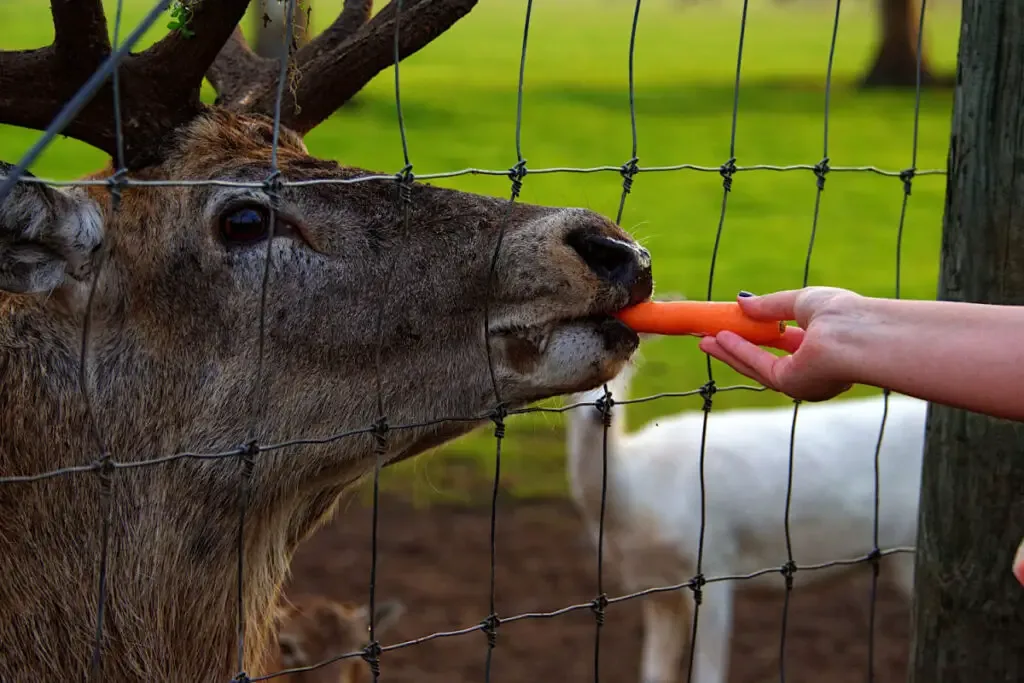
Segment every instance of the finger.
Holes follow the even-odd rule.
[[[754,369],[737,359],[720,345],[714,337],[703,337],[700,344],[700,348],[713,357],[725,363],[738,372],[759,382],[764,378],[760,377]]]
[[[764,295],[744,296],[738,297],[738,302],[742,310],[751,318],[767,321],[790,320],[795,319],[795,307],[797,299],[802,290],[782,290]]]
[[[753,344],[736,334],[729,331],[722,331],[716,337],[716,341],[726,353],[742,364],[748,367],[760,377],[767,379],[775,376],[774,369],[775,364],[782,359],[773,354]]]
[[[770,345],[774,347],[792,354],[796,352],[804,340],[806,333],[804,329],[796,326],[787,326],[784,331],[782,337],[776,342]]]
[[[763,376],[753,368],[737,358],[722,347],[714,337],[703,337],[699,345],[701,350],[724,363],[741,374],[765,386],[773,388],[768,382],[766,377]]]

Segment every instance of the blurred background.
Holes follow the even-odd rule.
[[[486,615],[490,485],[495,461],[492,430],[483,430],[383,473],[380,590],[403,598],[411,610],[389,642],[476,623]],[[619,166],[631,158],[628,58],[634,3],[630,0],[537,0],[533,5],[523,93],[522,152],[529,168]],[[417,175],[468,168],[507,169],[515,163],[517,83],[526,0],[484,0],[444,35],[401,63],[401,95],[411,159]],[[683,164],[717,167],[728,160],[742,1],[738,0],[642,0],[635,50],[635,98],[639,164],[644,167]],[[593,598],[596,558],[567,500],[561,416],[535,415],[510,418],[503,453],[499,523],[499,614],[553,608]],[[748,6],[734,147],[737,166],[815,164],[825,155],[825,83],[836,3],[828,0],[756,0]],[[842,5],[832,78],[827,155],[832,166],[872,166],[895,173],[912,165],[915,124],[915,50],[919,4],[908,0],[846,0]],[[811,230],[817,181],[810,170],[737,172],[729,195],[711,297],[730,301],[741,288],[758,292],[801,286]],[[899,178],[864,172],[833,172],[826,177],[808,283],[849,287],[867,295],[894,296],[903,185]],[[621,223],[652,252],[657,295],[705,299],[723,192],[719,173],[682,170],[637,175]],[[868,581],[794,593],[787,681],[862,681],[866,672]],[[403,167],[392,71],[389,67],[306,140],[312,154],[390,174]],[[592,680],[593,616],[586,610],[559,619],[503,625],[494,666],[494,680]],[[919,105],[917,169],[945,169],[959,28],[959,2],[929,0],[924,25],[924,76]],[[321,590],[350,600],[366,594],[370,520],[364,497],[354,500],[296,558],[294,590]],[[901,296],[911,298],[935,297],[945,182],[942,174],[915,177],[902,232]],[[384,654],[383,680],[480,680],[486,640],[477,634]],[[731,681],[776,681],[781,599],[739,603]],[[645,342],[633,395],[696,389],[707,380],[705,360],[692,337]],[[623,179],[616,172],[526,175],[520,199],[531,203],[583,206],[615,216]],[[635,680],[639,653],[638,608],[634,602],[609,607],[603,661],[605,680]],[[883,586],[879,616],[876,681],[903,680],[909,613],[899,596]],[[0,2],[0,49],[41,47],[52,40],[47,2]],[[104,155],[76,141],[57,139],[31,170],[38,176],[66,180],[104,167]],[[700,410],[700,397],[666,399],[630,407],[630,427],[679,410]],[[335,20],[341,0],[304,0],[303,24],[312,36]],[[15,163],[40,133],[0,125],[0,158]],[[507,177],[461,176],[438,184],[507,198]],[[715,407],[782,404],[786,399],[770,393],[726,392],[715,396]],[[149,8],[148,0],[124,0],[124,36]],[[258,45],[263,12],[257,1],[242,26],[252,45]],[[720,386],[747,382],[716,362],[715,379]],[[160,21],[142,43],[151,44],[167,30]],[[260,49],[272,54],[278,34]],[[112,24],[116,2],[104,2]]]

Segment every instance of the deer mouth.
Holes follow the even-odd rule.
[[[576,325],[593,328],[604,342],[606,350],[612,353],[619,353],[624,351],[630,353],[637,348],[640,340],[638,334],[619,319],[609,314],[596,314],[580,318],[569,319],[557,326],[571,326]]]
[[[610,313],[595,313],[582,316],[560,318],[536,325],[503,327],[492,330],[492,335],[505,339],[507,354],[514,367],[521,369],[542,357],[550,350],[552,343],[571,344],[593,348],[595,340],[599,341],[602,353],[615,357],[628,357],[639,346],[640,338],[631,328]]]

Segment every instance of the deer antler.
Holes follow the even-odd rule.
[[[52,0],[51,4],[55,36],[53,46],[58,56],[63,62],[63,68],[90,72],[95,70],[102,61],[110,52],[111,48],[103,6],[99,0],[79,2],[75,0]]]
[[[119,71],[125,162],[130,168],[144,165],[157,159],[160,140],[170,131],[193,118],[203,107],[198,96],[204,73],[248,7],[248,0],[204,0],[193,3],[190,27],[194,34],[190,39],[174,32],[146,51],[123,58]],[[112,50],[101,0],[50,0],[56,39],[52,45],[41,49],[0,52],[0,121],[42,131]],[[113,155],[117,147],[112,86],[109,80],[62,132]]]
[[[203,77],[207,74],[219,94],[218,103],[235,111],[273,114],[279,68],[277,62],[258,57],[247,47],[238,27],[250,0],[190,0],[189,35],[174,31],[147,50],[123,58],[119,71],[125,164],[133,169],[159,160],[161,142],[170,132],[191,120],[205,108],[198,98]],[[303,134],[321,122],[394,61],[394,21],[400,20],[400,59],[414,53],[440,35],[475,6],[477,0],[405,0],[399,17],[394,0],[371,20],[372,0],[346,0],[343,11],[328,29],[294,55],[294,64],[302,76],[294,94],[282,102],[282,123]],[[43,130],[111,52],[102,0],[51,0],[55,39],[52,45],[34,50],[0,51],[0,122]],[[112,87],[108,80],[62,132],[113,155],[117,148]]]
[[[399,20],[399,58],[403,59],[421,49],[443,33],[475,6],[478,0],[404,0],[401,12],[397,10],[397,0],[393,0],[371,19],[372,0],[345,0],[343,10],[331,26],[295,54],[294,65],[300,76],[294,95],[285,98],[281,107],[281,122],[302,135],[311,130],[358,92],[377,74],[394,63],[394,40],[395,22]],[[221,96],[222,104],[231,110],[273,115],[278,73],[277,63],[254,55],[238,34],[225,48],[210,71],[210,77]]]

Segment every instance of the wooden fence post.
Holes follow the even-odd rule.
[[[914,609],[914,640],[909,679],[914,683],[1018,683],[1024,680],[1024,589],[1011,575],[1011,559],[1024,534],[1024,423],[1004,421],[933,404],[928,417],[922,481]],[[938,299],[1024,306],[1024,3],[1019,0],[964,0],[949,156]]]

